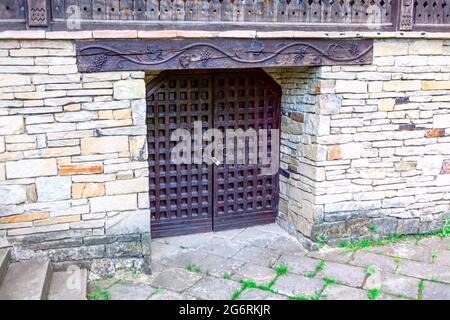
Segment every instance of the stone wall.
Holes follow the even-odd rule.
[[[144,72],[128,72],[81,74],[77,71],[74,42],[41,40],[33,41],[0,41],[0,246],[14,246],[14,255],[16,259],[26,258],[32,255],[50,255],[55,263],[62,262],[92,265],[93,269],[112,271],[116,268],[129,267],[142,268],[150,251],[150,226],[147,177],[145,76]]]
[[[307,68],[267,69],[283,88],[280,205],[279,223],[311,249],[324,240],[335,245],[343,240],[382,236],[394,233],[415,233],[438,229],[450,207],[450,44],[449,40],[375,39],[375,56],[373,65]],[[157,73],[126,72],[79,74],[76,66],[74,42],[70,40],[2,40],[0,44],[0,246],[14,246],[14,258],[19,259],[37,255],[49,255],[58,267],[73,263],[90,266],[95,273],[112,273],[118,268],[148,268],[150,252],[150,219],[147,175],[145,81],[152,79]]]
[[[314,242],[327,242],[335,245],[344,240],[384,236],[397,233],[406,234],[422,233],[438,229],[450,207],[450,42],[441,40],[375,40],[373,65],[322,67],[310,70],[311,77],[305,77],[305,71],[294,73],[290,70],[276,71],[285,93],[283,127],[283,168],[288,170],[289,177],[282,178],[281,224],[295,234],[310,247],[315,247]],[[300,188],[291,191],[296,185]],[[307,88],[298,88],[306,84]]]

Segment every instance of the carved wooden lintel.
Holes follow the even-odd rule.
[[[413,17],[414,1],[412,0],[401,0],[400,14],[399,25],[399,30],[404,31],[411,31],[413,28]]]
[[[49,4],[48,0],[27,0],[27,23],[29,27],[47,27],[49,24]]]
[[[77,41],[77,58],[79,70],[83,72],[117,71],[124,70],[166,70],[189,69],[238,68],[265,67],[308,66],[331,65],[370,64],[373,58],[373,40],[366,39],[358,40],[310,39],[287,40],[283,39],[252,40],[248,39],[215,39],[209,40],[169,39],[161,40],[130,40],[100,41]]]

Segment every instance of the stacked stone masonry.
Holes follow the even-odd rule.
[[[281,181],[280,223],[309,247],[316,247],[315,243],[323,241],[336,245],[342,241],[364,239],[371,237],[382,237],[392,234],[407,234],[424,233],[438,229],[449,212],[450,202],[450,40],[388,40],[375,40],[373,64],[364,66],[346,66],[322,67],[314,69],[280,70],[276,72],[278,80],[283,87],[282,156],[282,168],[288,173]]]
[[[380,236],[396,233],[417,233],[438,229],[450,207],[450,40],[375,39],[373,65],[275,69],[266,70],[283,88],[279,223],[311,249],[320,241],[336,244],[343,240],[367,238],[375,233]],[[124,72],[82,74],[77,71],[74,40],[2,40],[0,44],[0,247],[13,246],[16,260],[40,254],[50,256],[57,265],[84,264],[95,270],[112,272],[120,268],[148,268],[150,252],[150,216],[148,198],[145,83],[158,73]]]
[[[147,180],[145,74],[141,72],[128,72],[81,74],[77,71],[74,42],[44,40],[26,41],[0,41],[0,144],[0,246],[14,246],[14,254],[17,259],[26,258],[32,255],[49,255],[57,265],[61,262],[92,265],[93,269],[110,270],[122,267],[144,268],[150,254],[150,223],[147,197],[148,187]]]

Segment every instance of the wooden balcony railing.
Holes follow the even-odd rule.
[[[131,28],[146,29],[179,29],[198,30],[202,29],[215,30],[245,29],[249,28],[266,31],[287,30],[314,30],[335,31],[358,30],[390,31],[401,30],[423,30],[450,31],[450,0],[0,0],[0,29],[46,28],[52,30],[121,29]]]

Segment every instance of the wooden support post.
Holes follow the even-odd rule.
[[[413,0],[401,0],[400,11],[399,26],[399,30],[404,31],[411,31],[413,27],[413,16],[414,4]]]
[[[26,12],[27,16],[26,18],[28,27],[48,27],[50,18],[50,9],[49,0],[27,0],[27,8]]]

